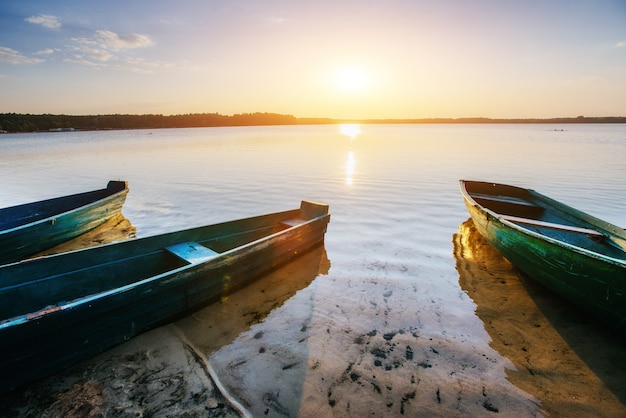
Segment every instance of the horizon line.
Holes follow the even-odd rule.
[[[571,116],[541,117],[491,117],[481,116],[459,117],[391,117],[383,118],[379,117],[363,118],[341,118],[321,116],[295,116],[290,114],[286,114],[271,112],[248,112],[228,114],[223,114],[216,112],[181,113],[173,114],[149,113],[109,113],[87,114],[49,113],[29,113],[1,112],[0,116],[55,116],[78,117],[109,117],[113,116],[122,117],[162,117],[166,118],[188,116],[212,116],[230,118],[234,118],[244,116],[259,116],[291,118],[300,121],[304,120],[309,121],[328,121],[334,123],[362,123],[398,121],[410,122],[413,121],[542,121],[565,120],[606,119],[626,119],[626,116],[583,116],[585,115]]]

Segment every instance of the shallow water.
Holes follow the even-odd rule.
[[[461,284],[454,241],[468,216],[458,190],[458,178],[503,182],[531,188],[622,227],[626,225],[626,125],[362,125],[358,127],[320,126],[220,128],[26,134],[0,136],[0,205],[6,206],[103,187],[109,179],[129,180],[130,190],[123,212],[138,237],[297,207],[302,198],[329,203],[332,215],[324,248],[329,267],[259,317],[237,335],[229,335],[220,348],[203,344],[202,330],[211,320],[194,325],[187,321],[177,325],[204,354],[237,400],[256,415],[309,415],[314,411],[359,416],[364,413],[387,414],[433,413],[480,414],[496,409],[510,415],[535,415],[542,408],[541,395],[514,385],[507,375],[516,361],[497,349],[494,337],[477,311],[477,302]],[[626,375],[621,363],[612,376],[599,376],[600,381]],[[626,399],[607,383],[619,406]]]

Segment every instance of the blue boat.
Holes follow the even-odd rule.
[[[10,391],[37,379],[52,374],[113,347],[148,329],[194,311],[238,289],[259,277],[322,244],[330,217],[327,204],[302,201],[300,208],[196,228],[98,246],[37,258],[0,266],[0,393]]]
[[[33,255],[76,237],[94,229],[120,213],[129,190],[126,181],[109,181],[105,189],[91,191],[24,204],[0,209],[0,265],[20,260]]]

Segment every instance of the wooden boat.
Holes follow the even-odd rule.
[[[0,264],[17,261],[62,243],[94,229],[120,213],[128,192],[128,184],[123,181],[108,181],[107,188],[76,194],[0,209]]]
[[[328,205],[304,201],[297,209],[94,247],[8,264],[0,267],[0,393],[9,391],[41,377],[55,373],[79,361],[96,355],[150,328],[186,314],[214,301],[323,242],[329,218]]]
[[[626,324],[626,231],[620,228],[540,194],[533,190],[500,184],[460,180],[460,187],[466,206],[477,229],[485,239],[516,267],[555,292],[612,326],[622,330]]]

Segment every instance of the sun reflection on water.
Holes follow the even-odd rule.
[[[351,150],[347,153],[345,166],[346,178],[346,185],[351,186],[353,183],[353,177],[356,163],[355,152]],[[339,130],[341,134],[347,136],[351,140],[355,140],[358,135],[361,134],[360,124],[339,124]]]
[[[360,128],[360,124],[340,124],[340,133],[347,136],[351,139],[356,139],[356,138],[361,132]]]
[[[345,170],[346,170],[346,184],[348,185],[352,185],[353,183],[353,176],[355,168],[355,156],[353,151],[349,151],[347,154]]]

